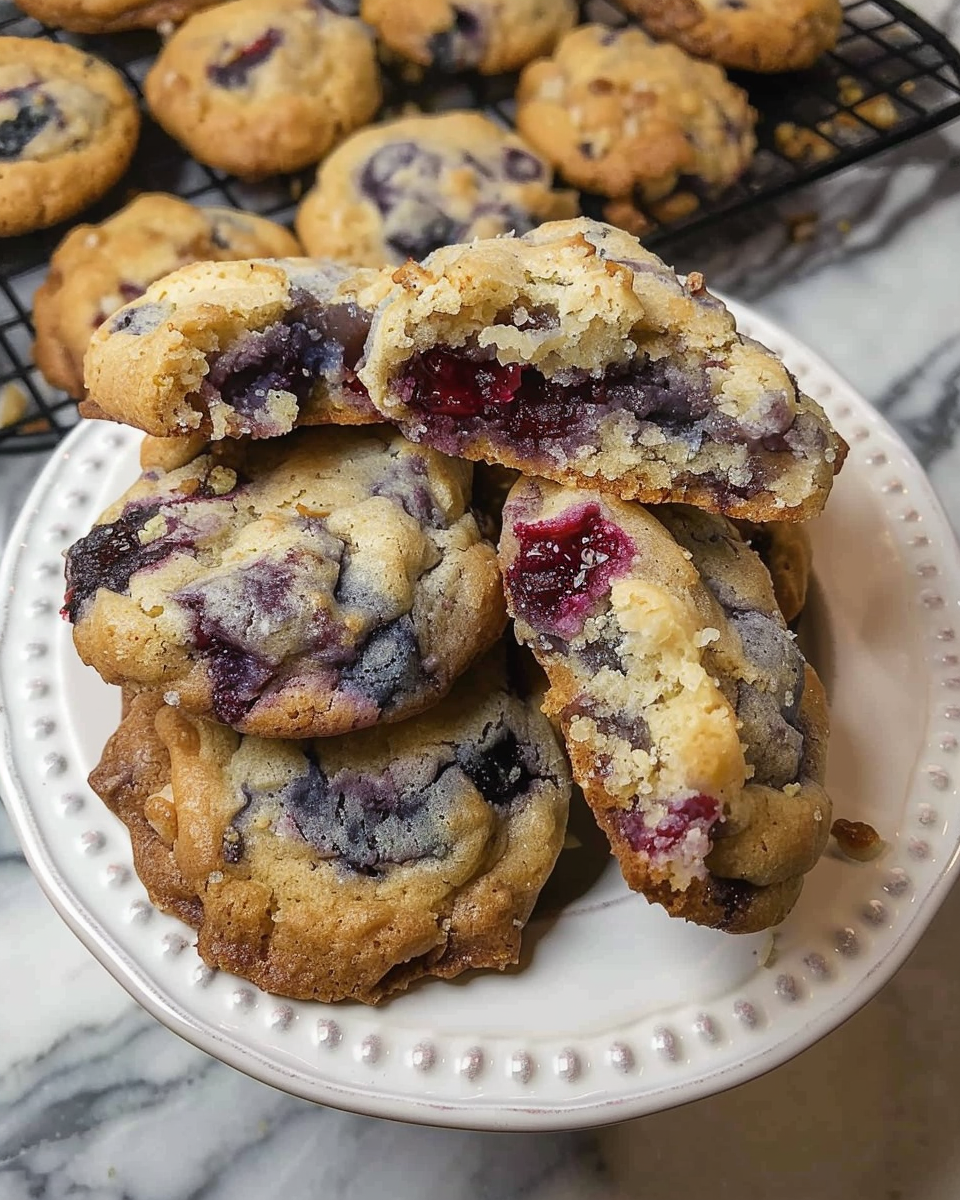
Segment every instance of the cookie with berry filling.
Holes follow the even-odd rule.
[[[403,58],[441,72],[477,71],[486,75],[515,70],[540,55],[549,53],[559,37],[575,23],[577,14],[576,0],[456,0],[413,0],[403,5],[391,0],[360,0],[360,16],[373,27],[384,44]]]
[[[727,520],[684,506],[662,506],[650,511],[592,491],[565,489],[546,481],[520,480],[505,505],[500,554],[509,606],[518,638],[532,648],[551,680],[544,711],[560,720],[576,778],[613,849],[628,884],[679,917],[732,932],[753,932],[780,922],[789,911],[829,837],[831,806],[824,789],[827,719],[822,686],[798,649],[778,610],[767,570]]]
[[[18,235],[55,224],[86,208],[110,189],[125,172],[136,146],[141,122],[137,105],[118,72],[109,65],[71,46],[37,38],[0,37],[0,236]]]
[[[303,999],[379,1002],[424,976],[451,978],[471,968],[505,968],[518,960],[522,930],[563,842],[570,788],[569,769],[547,719],[507,683],[499,653],[492,654],[459,683],[442,706],[397,725],[321,740],[271,740],[245,736],[164,705],[155,693],[137,697],[90,779],[93,787],[130,828],[136,865],[154,903],[198,928],[198,951],[210,966],[234,972],[270,992]]]
[[[369,121],[381,102],[380,76],[371,32],[357,19],[339,14],[331,6],[311,0],[232,0],[191,17],[164,45],[144,82],[144,94],[154,118],[199,161],[249,179],[297,170],[317,161],[342,137]]]
[[[316,184],[306,195],[297,213],[296,228],[309,254],[370,267],[401,264],[409,258],[420,259],[441,246],[512,232],[521,234],[550,219],[572,216],[578,211],[575,194],[553,189],[551,167],[515,135],[477,112],[448,112],[440,114],[405,117],[355,133],[319,165]]]
[[[391,281],[375,271],[354,271],[338,264],[292,259],[190,264],[148,287],[143,296],[123,306],[95,332],[85,357],[85,384],[89,397],[80,412],[129,424],[158,437],[176,437],[199,431],[215,439],[247,435],[257,438],[280,436],[297,425],[368,423],[382,421],[355,374],[376,304]]]
[[[547,224],[520,238],[503,238],[438,250],[420,265],[410,263],[393,274],[397,283],[378,308],[358,373],[376,407],[410,437],[448,453],[492,462],[574,486],[594,487],[620,497],[648,502],[682,501],[725,514],[759,520],[801,520],[822,509],[847,448],[816,403],[802,394],[784,365],[769,350],[740,334],[729,310],[706,290],[699,274],[682,279],[630,235],[598,222],[580,219]]]
[[[715,196],[742,176],[754,155],[756,114],[742,89],[729,82],[719,67],[693,59],[675,46],[656,43],[637,27],[612,28],[586,24],[565,35],[551,58],[538,60],[524,70],[517,93],[517,130],[573,185],[619,201],[608,213],[612,221],[634,201],[647,205],[664,199],[680,185],[694,196]]]
[[[185,464],[165,470],[160,460],[67,552],[65,616],[73,622],[77,652],[109,682],[157,690],[185,710],[264,737],[326,736],[414,714],[442,699],[458,675],[501,634],[506,620],[494,548],[483,540],[469,510],[470,466],[406,442],[397,432],[379,427],[366,431],[337,428],[298,431],[281,440],[216,442]]]
[[[221,207],[201,208],[168,194],[145,193],[100,224],[74,226],[53,253],[47,277],[35,295],[33,314],[36,337],[33,356],[46,381],[76,397],[83,395],[83,357],[94,330],[121,306],[141,296],[150,283],[193,261],[220,261],[258,257],[289,257],[301,253],[294,235],[276,223],[248,213]]]
[[[640,17],[647,29],[655,36],[675,43],[690,53],[733,68],[759,72],[779,72],[799,70],[812,66],[819,56],[835,46],[842,26],[843,14],[840,0],[623,0],[623,7]]]

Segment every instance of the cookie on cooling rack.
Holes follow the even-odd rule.
[[[407,60],[444,72],[474,70],[486,75],[515,70],[538,56],[549,53],[559,37],[575,23],[577,12],[576,0],[456,0],[412,0],[404,5],[391,0],[361,0],[360,15],[373,27],[385,45]]]
[[[494,547],[482,540],[469,508],[471,470],[469,465],[412,445],[387,427],[359,430],[332,428],[298,431],[281,440],[218,442],[181,467],[151,467],[67,553],[65,613],[73,623],[77,652],[109,682],[158,689],[186,712],[212,717],[241,731],[267,737],[326,736],[415,714],[440,700],[461,672],[499,637],[506,621]]]
[[[676,47],[656,43],[637,27],[614,28],[588,24],[572,31],[562,39],[551,58],[534,62],[523,71],[517,94],[517,130],[575,186],[609,197],[655,202],[672,193],[680,182],[700,195],[718,193],[742,176],[754,155],[756,114],[742,89],[730,83],[717,66],[692,59]]]
[[[728,521],[686,506],[665,506],[650,511],[591,491],[567,489],[545,481],[523,480],[515,486],[504,509],[501,562],[517,637],[532,648],[551,681],[543,709],[561,722],[575,777],[608,838],[628,884],[679,917],[732,932],[754,932],[782,921],[828,839],[831,807],[823,788],[828,724],[822,687],[800,653],[776,605],[767,571]]]
[[[451,112],[402,118],[355,133],[320,165],[315,186],[306,194],[297,214],[296,229],[309,254],[371,267],[401,264],[409,258],[420,259],[440,246],[513,232],[521,235],[546,220],[572,216],[578,211],[575,193],[553,189],[552,168],[517,137],[477,112]]]
[[[122,305],[141,296],[149,284],[190,262],[297,255],[301,251],[297,240],[282,226],[252,214],[221,207],[201,208],[168,194],[144,193],[99,225],[74,226],[53,253],[47,277],[35,295],[33,313],[36,336],[33,359],[48,382],[77,398],[83,395],[83,358],[93,331]]]
[[[198,951],[210,966],[235,972],[269,992],[302,999],[380,1001],[424,976],[451,978],[470,968],[503,968],[517,961],[522,931],[563,842],[570,788],[569,771],[550,726],[535,704],[514,694],[496,653],[475,668],[439,707],[399,725],[321,740],[285,741],[246,737],[164,705],[156,693],[137,696],[91,777],[91,785],[129,827],[138,870],[155,904],[199,928]]]
[[[136,147],[140,124],[138,108],[118,72],[100,60],[69,45],[34,38],[0,37],[0,236],[19,235],[66,219],[96,201],[123,175]]]
[[[372,36],[362,23],[311,0],[233,0],[190,18],[163,47],[143,84],[147,103],[156,120],[199,161],[244,177],[254,178],[298,169],[319,160],[336,141],[371,119],[381,100],[380,76]]]
[[[191,264],[152,284],[140,298],[124,306],[93,335],[85,360],[85,384],[89,399],[80,409],[87,416],[108,418],[137,427],[157,437],[178,436],[200,431],[216,439],[249,435],[257,438],[279,436],[297,425],[370,423],[381,420],[355,374],[376,304],[390,284],[389,276],[330,263],[291,259]]]
[[[521,238],[503,238],[443,249],[394,273],[395,286],[376,312],[359,375],[376,407],[410,437],[448,453],[493,462],[570,485],[591,487],[644,502],[682,501],[727,514],[759,520],[800,520],[822,508],[847,449],[817,404],[803,394],[775,355],[738,333],[732,316],[694,274],[684,282],[629,234],[597,222],[581,219],[547,224]]]
[[[623,7],[638,16],[653,35],[675,43],[690,53],[733,68],[759,72],[780,72],[798,70],[812,66],[819,56],[836,45],[843,19],[841,0],[622,0]]]
[[[18,5],[24,12],[47,25],[79,33],[94,34],[112,33],[134,29],[148,29],[171,23],[178,23],[193,13],[214,4],[218,0],[18,0]]]

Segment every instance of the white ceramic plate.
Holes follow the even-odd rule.
[[[756,1076],[815,1042],[866,1002],[903,962],[953,881],[960,842],[956,784],[960,727],[960,566],[954,536],[920,468],[892,430],[842,379],[795,340],[751,311],[734,306],[743,329],[783,355],[807,391],[823,403],[852,448],[825,515],[814,528],[816,583],[807,621],[807,648],[831,692],[833,729],[827,780],[837,815],[871,821],[891,844],[885,856],[869,864],[850,863],[829,850],[808,881],[798,906],[776,934],[739,938],[674,922],[626,889],[613,862],[586,849],[573,852],[559,904],[530,923],[522,967],[506,974],[478,973],[455,982],[425,981],[381,1008],[282,1001],[201,963],[189,928],[153,909],[134,873],[127,833],[85,783],[118,716],[118,696],[75,658],[68,626],[60,621],[61,554],[136,475],[137,433],[104,423],[86,423],[69,437],[41,476],[13,534],[0,576],[0,786],[31,865],[62,917],[130,992],[159,1019],[213,1056],[291,1093],[358,1112],[453,1126],[501,1130],[582,1127],[641,1115],[712,1093]]]

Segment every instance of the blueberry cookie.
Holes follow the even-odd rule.
[[[22,10],[45,24],[74,32],[92,34],[112,33],[126,30],[155,28],[169,22],[178,23],[190,15],[217,2],[217,0],[18,0],[18,5]]]
[[[165,45],[144,81],[144,93],[155,119],[199,161],[249,179],[297,169],[318,161],[335,142],[370,119],[379,107],[381,96],[379,69],[370,32],[356,19],[339,15],[326,5],[310,0],[233,0],[190,18]]]
[[[561,488],[545,481],[523,480],[514,487],[505,507],[500,559],[517,637],[532,648],[551,679],[544,710],[561,721],[575,777],[609,840],[628,884],[675,915],[732,932],[752,932],[782,921],[827,842],[831,805],[823,789],[827,731],[824,695],[812,668],[806,665],[776,605],[768,573],[727,520],[684,506],[663,506],[651,511],[593,492]]]
[[[732,68],[761,72],[780,72],[808,68],[825,51],[835,47],[844,16],[839,0],[623,0],[623,7],[640,17],[652,35],[675,43],[688,52]]]
[[[412,0],[405,4],[392,0],[361,0],[360,11],[364,20],[373,26],[386,46],[408,60],[444,72],[474,70],[486,75],[515,70],[539,56],[550,52],[559,37],[575,23],[577,12],[575,0],[458,0]]]
[[[85,360],[85,383],[90,400],[80,408],[84,415],[119,420],[162,438],[202,431],[215,439],[248,435],[259,438],[282,435],[298,424],[362,424],[381,420],[355,374],[376,304],[390,284],[389,277],[370,270],[353,271],[337,264],[294,259],[192,264],[149,286],[143,296],[123,307],[93,334]]]
[[[505,968],[518,960],[522,930],[563,842],[570,788],[569,771],[552,729],[535,705],[513,694],[494,655],[461,681],[442,707],[400,724],[333,738],[293,741],[245,737],[162,704],[154,693],[138,696],[91,777],[92,786],[129,827],[138,871],[154,903],[198,928],[198,952],[211,967],[232,971],[270,992],[302,999],[378,1002],[425,976],[452,978],[471,968]]]
[[[681,183],[694,193],[710,196],[723,190],[742,176],[754,155],[756,114],[743,91],[728,81],[719,67],[692,59],[677,47],[655,43],[640,28],[587,25],[570,32],[560,43],[552,58],[533,63],[523,71],[517,94],[517,127],[523,137],[576,186],[605,196],[647,203],[663,199]]]
[[[805,606],[812,569],[813,556],[810,535],[805,525],[782,522],[761,523],[737,521],[736,525],[740,533],[764,564],[770,574],[777,603],[786,621],[793,622],[801,613]]]
[[[76,397],[83,395],[83,358],[94,329],[124,304],[140,297],[151,283],[186,264],[197,261],[289,256],[301,253],[297,241],[286,229],[264,218],[225,208],[200,208],[168,194],[145,193],[99,225],[80,225],[71,230],[53,253],[48,276],[35,295],[33,316],[36,335],[34,358],[46,381]]]
[[[448,453],[500,464],[568,484],[599,488],[621,497],[655,503],[673,500],[755,520],[800,520],[822,508],[846,448],[815,402],[802,394],[781,362],[764,347],[738,334],[733,317],[693,273],[684,282],[626,232],[582,219],[545,225],[521,238],[504,238],[436,251],[419,266],[410,263],[393,274],[396,285],[378,309],[358,373],[376,407],[410,437]]]
[[[138,108],[118,73],[106,64],[74,47],[41,39],[4,37],[0,39],[0,236],[18,235],[54,224],[78,212],[97,200],[124,174],[136,146],[140,123]]]
[[[174,470],[153,467],[67,552],[65,614],[73,623],[77,651],[106,681],[155,689],[185,710],[264,737],[326,736],[415,714],[442,699],[456,677],[501,634],[506,620],[494,548],[483,540],[469,511],[470,467],[408,443],[391,429],[302,429],[281,440],[221,442]]]
[[[544,221],[576,215],[577,201],[574,193],[553,190],[551,168],[517,137],[477,112],[451,112],[438,115],[401,118],[354,134],[319,166],[315,187],[304,198],[296,218],[297,231],[309,254],[370,267],[401,264],[409,258],[420,260],[438,247],[512,232],[523,234]]]

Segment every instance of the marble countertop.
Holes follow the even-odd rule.
[[[0,812],[0,1199],[82,1197],[94,1200],[251,1200],[267,1196],[408,1200],[604,1200],[707,1193],[719,1200],[747,1195],[794,1200],[955,1200],[960,1194],[960,958],[956,949],[960,891],[953,892],[901,973],[863,1011],[798,1059],[755,1082],[684,1108],[586,1134],[481,1135],[394,1124],[318,1108],[255,1082],[190,1047],[143,1012],[62,924],[34,881]],[[925,464],[956,529],[960,527],[960,339],[957,278],[960,261],[960,122],[786,200],[677,247],[671,256],[680,269],[702,269],[710,285],[757,306],[827,358],[893,421]],[[0,458],[0,543],[13,507],[40,463]],[[914,0],[914,7],[960,42],[960,0]],[[792,243],[787,215],[817,213],[813,239]]]

